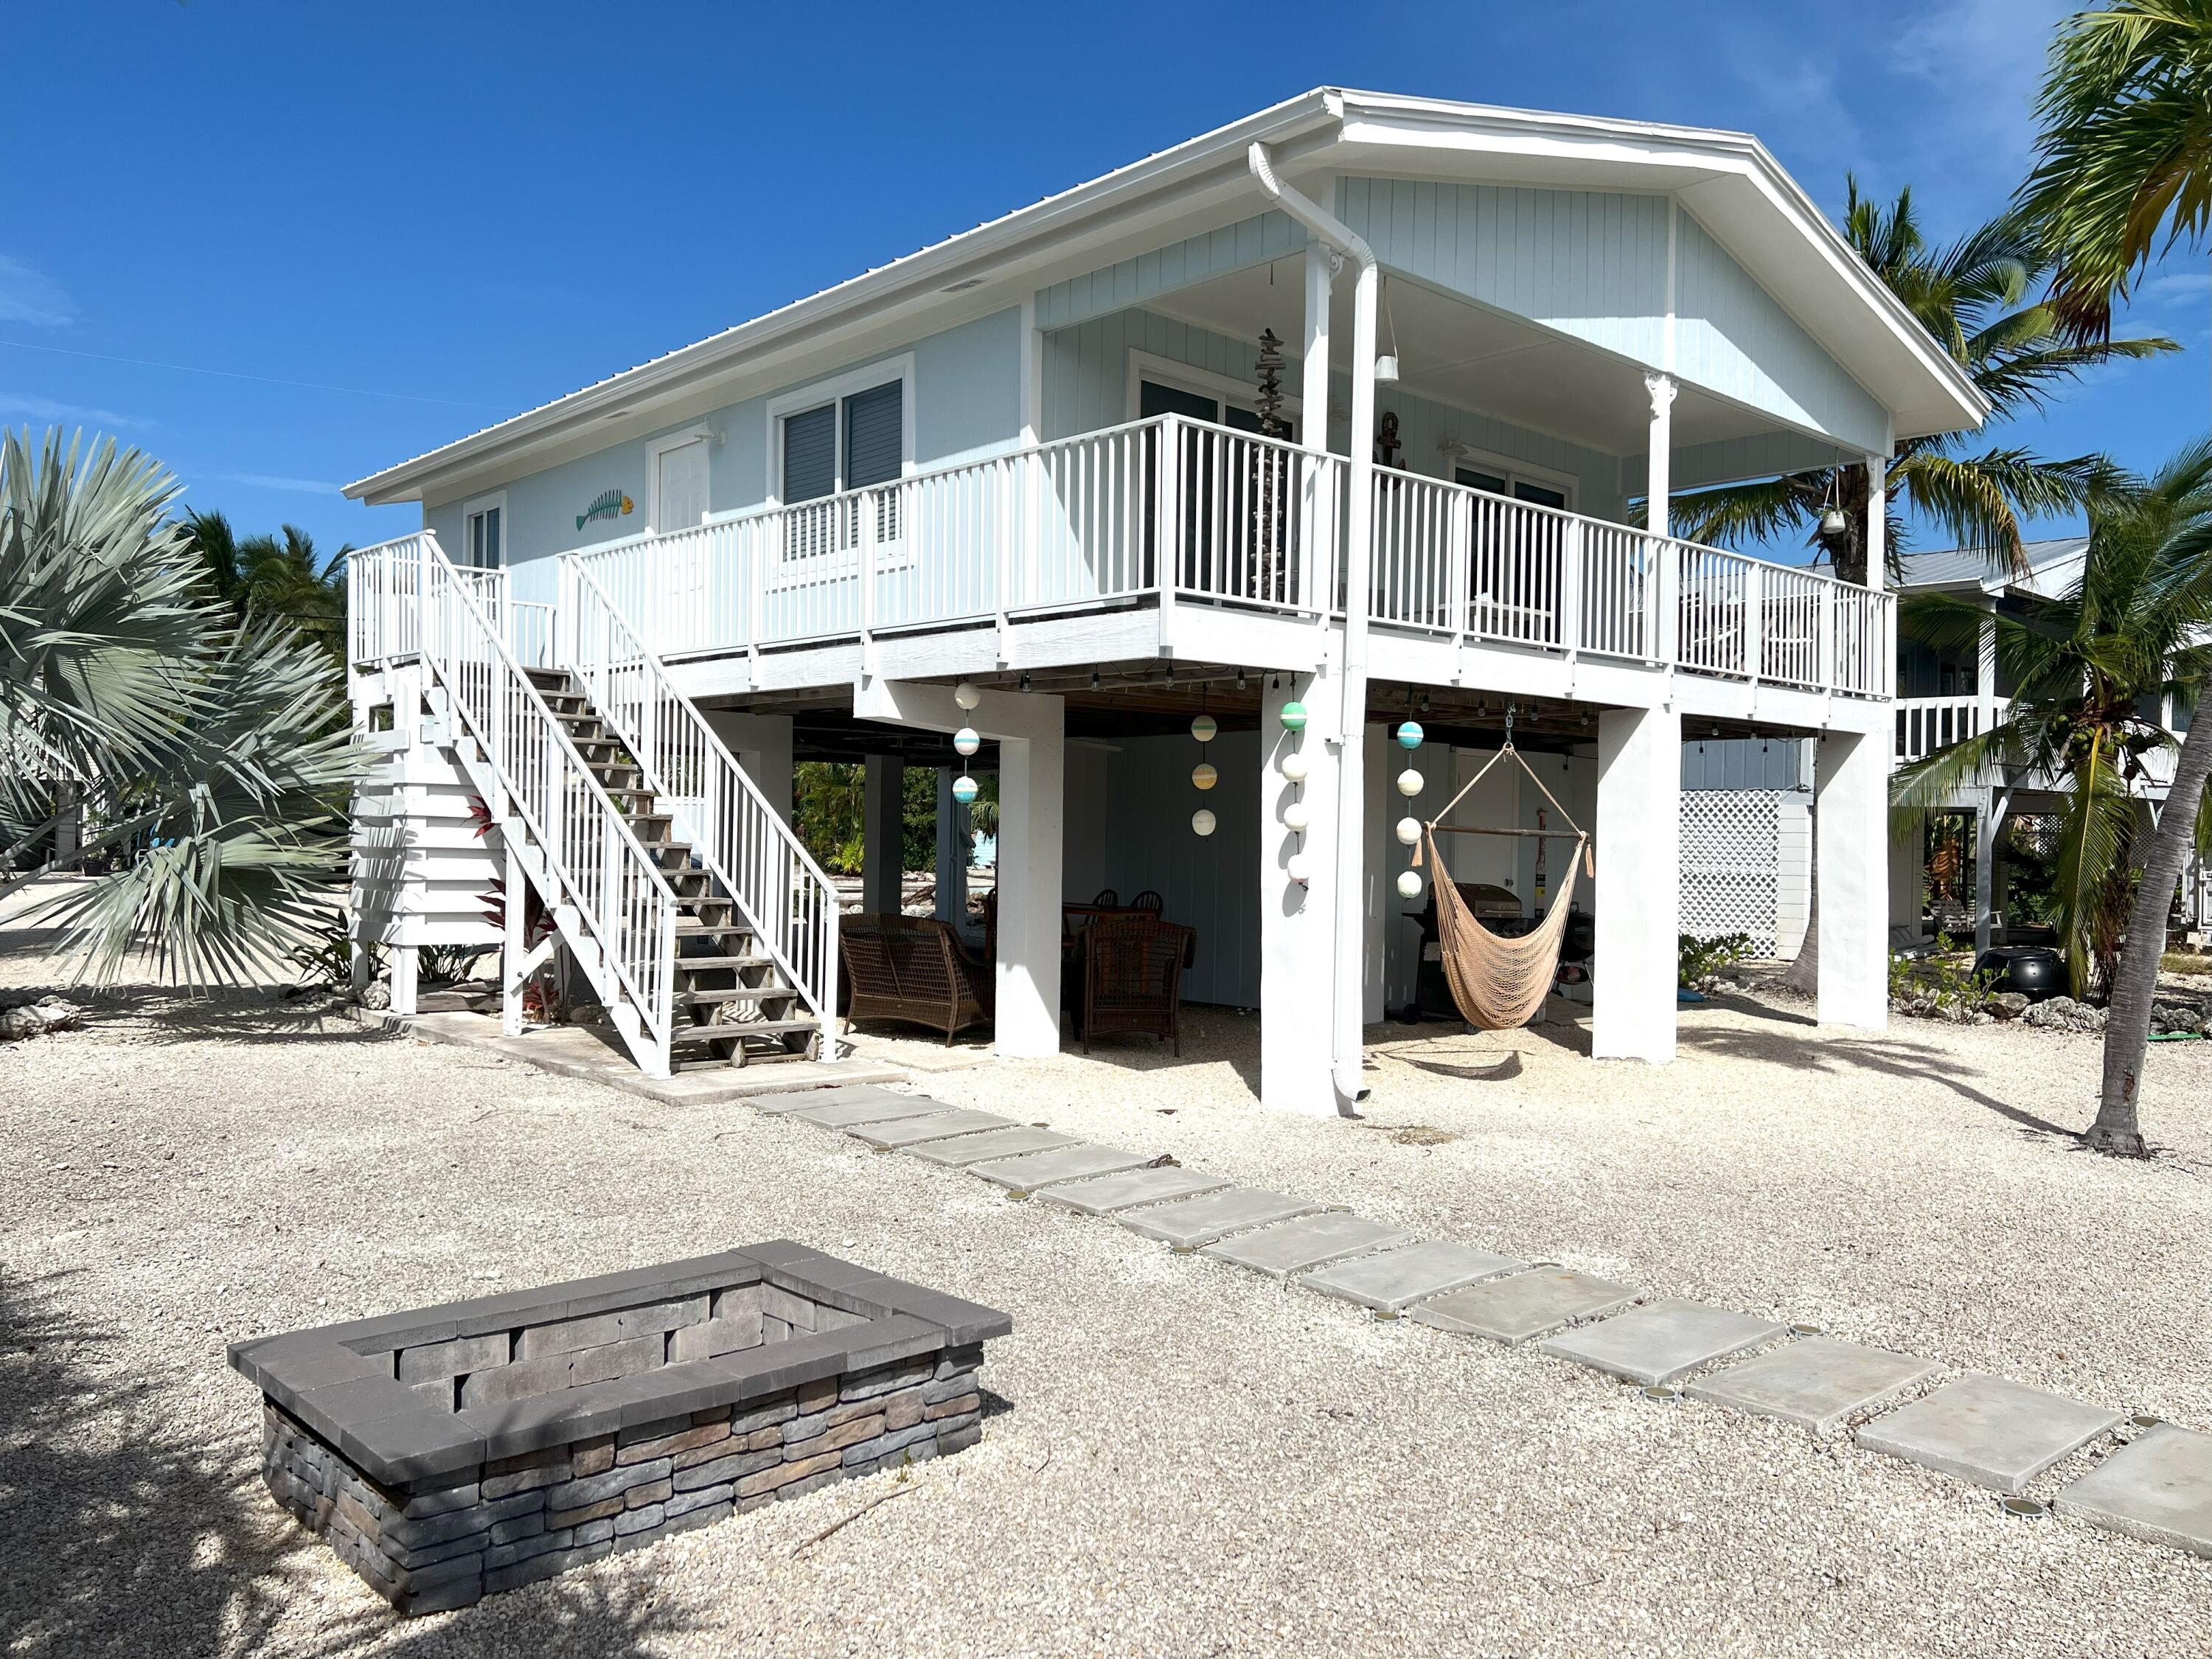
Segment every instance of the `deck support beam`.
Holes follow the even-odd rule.
[[[1675,1056],[1679,927],[1679,864],[1681,720],[1678,708],[1668,706],[1645,709],[1607,709],[1599,714],[1595,846],[1593,1057],[1671,1062]]]

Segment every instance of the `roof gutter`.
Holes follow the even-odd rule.
[[[1267,146],[1255,140],[1246,153],[1250,173],[1264,194],[1316,237],[1356,264],[1345,598],[1346,623],[1342,659],[1334,908],[1332,1075],[1340,1112],[1365,1099],[1370,1091],[1364,1078],[1364,743],[1372,525],[1374,404],[1378,267],[1372,246],[1330,213],[1277,177]]]

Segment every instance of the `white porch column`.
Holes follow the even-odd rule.
[[[1059,696],[985,690],[975,711],[961,711],[947,685],[870,678],[855,688],[853,708],[857,718],[949,733],[966,725],[1000,744],[1000,826],[998,840],[995,1051],[1012,1057],[1039,1057],[1059,1053],[1064,796],[1064,703]]]
[[[790,716],[761,714],[708,708],[701,711],[711,729],[734,757],[772,808],[787,825],[791,821],[793,759],[793,721]]]
[[[1861,734],[1831,729],[1816,746],[1815,876],[1820,933],[1817,1008],[1820,1023],[1880,1030],[1887,1023],[1887,975],[1885,920],[1889,902],[1887,785],[1893,745],[1888,730]]]
[[[1284,732],[1279,716],[1285,703],[1301,701],[1310,712],[1335,708],[1335,689],[1326,676],[1304,677],[1270,675],[1262,692],[1260,848],[1261,1105],[1269,1110],[1317,1116],[1336,1116],[1339,1108],[1332,1075],[1331,996],[1334,969],[1334,842],[1340,768],[1337,748],[1325,738],[1326,716],[1298,734]],[[1301,834],[1287,828],[1283,818],[1294,802],[1305,809],[1308,828]],[[1284,762],[1294,752],[1307,764],[1306,778],[1295,783],[1284,774]],[[1290,860],[1300,855],[1310,880],[1303,884],[1290,878]]]
[[[1926,825],[1925,818],[1916,820],[1889,848],[1887,873],[1889,943],[1893,950],[1916,950],[1921,943],[1921,901],[1923,881]]]
[[[862,910],[866,915],[896,915],[902,910],[902,889],[904,762],[899,757],[872,754],[866,760],[863,832]]]
[[[1648,373],[1644,376],[1650,400],[1647,471],[1647,528],[1653,537],[1665,538],[1670,532],[1671,455],[1671,409],[1677,393],[1677,383],[1668,374]],[[1673,552],[1659,541],[1651,544],[1656,567],[1649,589],[1656,613],[1650,617],[1648,648],[1653,659],[1669,664],[1675,659],[1679,623],[1679,573]]]
[[[1374,1025],[1386,1019],[1386,976],[1388,928],[1402,924],[1394,884],[1408,855],[1395,839],[1395,823],[1401,814],[1391,809],[1397,797],[1393,781],[1407,754],[1391,738],[1391,728],[1377,722],[1368,726],[1364,750],[1366,853],[1363,871],[1366,924],[1363,941],[1364,968],[1363,1021]]]
[[[955,768],[937,768],[936,917],[963,930],[967,923],[966,877],[971,853],[969,811],[952,793]]]
[[[1307,242],[1304,265],[1306,285],[1302,365],[1300,438],[1304,448],[1326,453],[1328,444],[1330,305],[1333,278],[1342,258],[1317,239]]]
[[[1986,767],[1977,810],[1976,932],[1975,943],[1977,956],[1990,948],[1993,939],[1994,860],[1996,836],[1999,827],[1996,781]],[[1995,684],[1996,677],[1995,599],[1984,599],[1978,630],[1976,734],[1988,733],[1996,722]]]
[[[1593,1056],[1670,1062],[1675,1054],[1680,902],[1679,840],[1681,757],[1681,717],[1674,708],[1605,710],[1599,714],[1595,847]]]

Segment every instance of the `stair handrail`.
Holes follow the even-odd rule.
[[[431,532],[421,532],[420,659],[447,690],[450,706],[483,751],[559,890],[556,900],[573,910],[616,983],[628,995],[645,1030],[639,1060],[657,1074],[666,1074],[673,1023],[676,896],[664,872],[645,848],[477,599],[477,584],[462,580]],[[523,902],[520,894],[507,894],[507,903]]]
[[[573,559],[562,559],[561,617],[567,666],[580,678],[594,708],[640,764],[647,782],[683,825],[702,864],[736,905],[763,948],[821,1025],[821,1059],[836,1058],[838,899],[836,886],[687,696],[676,688],[665,668],[592,574]]]

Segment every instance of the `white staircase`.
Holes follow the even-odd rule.
[[[665,1079],[680,1064],[740,1064],[759,1050],[833,1059],[836,905],[828,880],[653,659],[628,654],[630,635],[609,608],[591,613],[593,658],[587,672],[524,663],[515,653],[504,572],[457,568],[428,531],[353,556],[352,651],[357,666],[419,659],[424,711],[488,805],[514,871],[543,896],[556,930],[641,1071]],[[510,921],[503,974],[510,1028],[519,1028],[520,981],[550,949],[523,959],[520,922]],[[507,891],[510,918],[521,915],[523,894]]]

